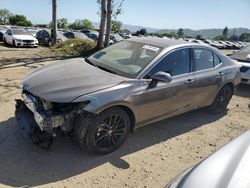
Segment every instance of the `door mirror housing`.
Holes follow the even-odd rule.
[[[153,75],[149,77],[153,79],[152,80],[149,84],[149,88],[155,88],[157,85],[159,81],[167,83],[170,83],[172,81],[172,77],[169,73],[165,73],[165,72],[160,71],[156,73]]]

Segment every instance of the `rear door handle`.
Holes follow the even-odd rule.
[[[189,84],[195,81],[193,80],[195,79],[188,79],[185,83],[185,84]]]

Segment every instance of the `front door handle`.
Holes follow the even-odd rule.
[[[226,74],[222,72],[218,72],[220,73],[216,76],[219,77],[221,77]]]
[[[185,83],[185,84],[189,84],[195,81],[193,80],[195,79],[188,79]]]

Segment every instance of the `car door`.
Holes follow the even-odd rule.
[[[12,33],[10,29],[8,29],[5,36],[5,39],[8,44],[12,44],[12,42],[13,38]]]
[[[148,73],[145,77],[146,79],[142,81],[141,88],[141,94],[139,102],[140,120],[141,124],[148,122],[152,122],[185,112],[193,108],[192,102],[193,100],[193,93],[192,84],[194,80],[194,76],[191,70],[192,70],[190,58],[191,50],[190,48],[182,48],[173,51],[169,53],[158,62]],[[173,79],[170,83],[158,82],[158,85],[154,88],[150,88],[148,87],[150,80],[150,76],[160,71],[162,71],[171,74]]]
[[[196,96],[196,100],[194,102],[197,108],[206,106],[210,105],[213,101],[218,92],[219,87],[220,88],[225,73],[223,71],[220,67],[222,65],[221,61],[217,55],[212,51],[208,49],[204,48],[194,47],[192,49],[194,68],[194,73],[195,79],[193,83],[193,85],[195,89]]]

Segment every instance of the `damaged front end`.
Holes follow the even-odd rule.
[[[80,103],[57,103],[49,102],[37,96],[35,96],[27,91],[23,91],[22,96],[22,100],[16,100],[16,116],[18,123],[21,127],[23,129],[27,132],[29,136],[35,144],[39,144],[40,145],[45,143],[45,147],[49,148],[52,142],[54,137],[55,137],[59,134],[63,134],[68,133],[72,131],[74,127],[73,122],[76,116],[82,112],[84,107],[90,102],[88,101]]]

